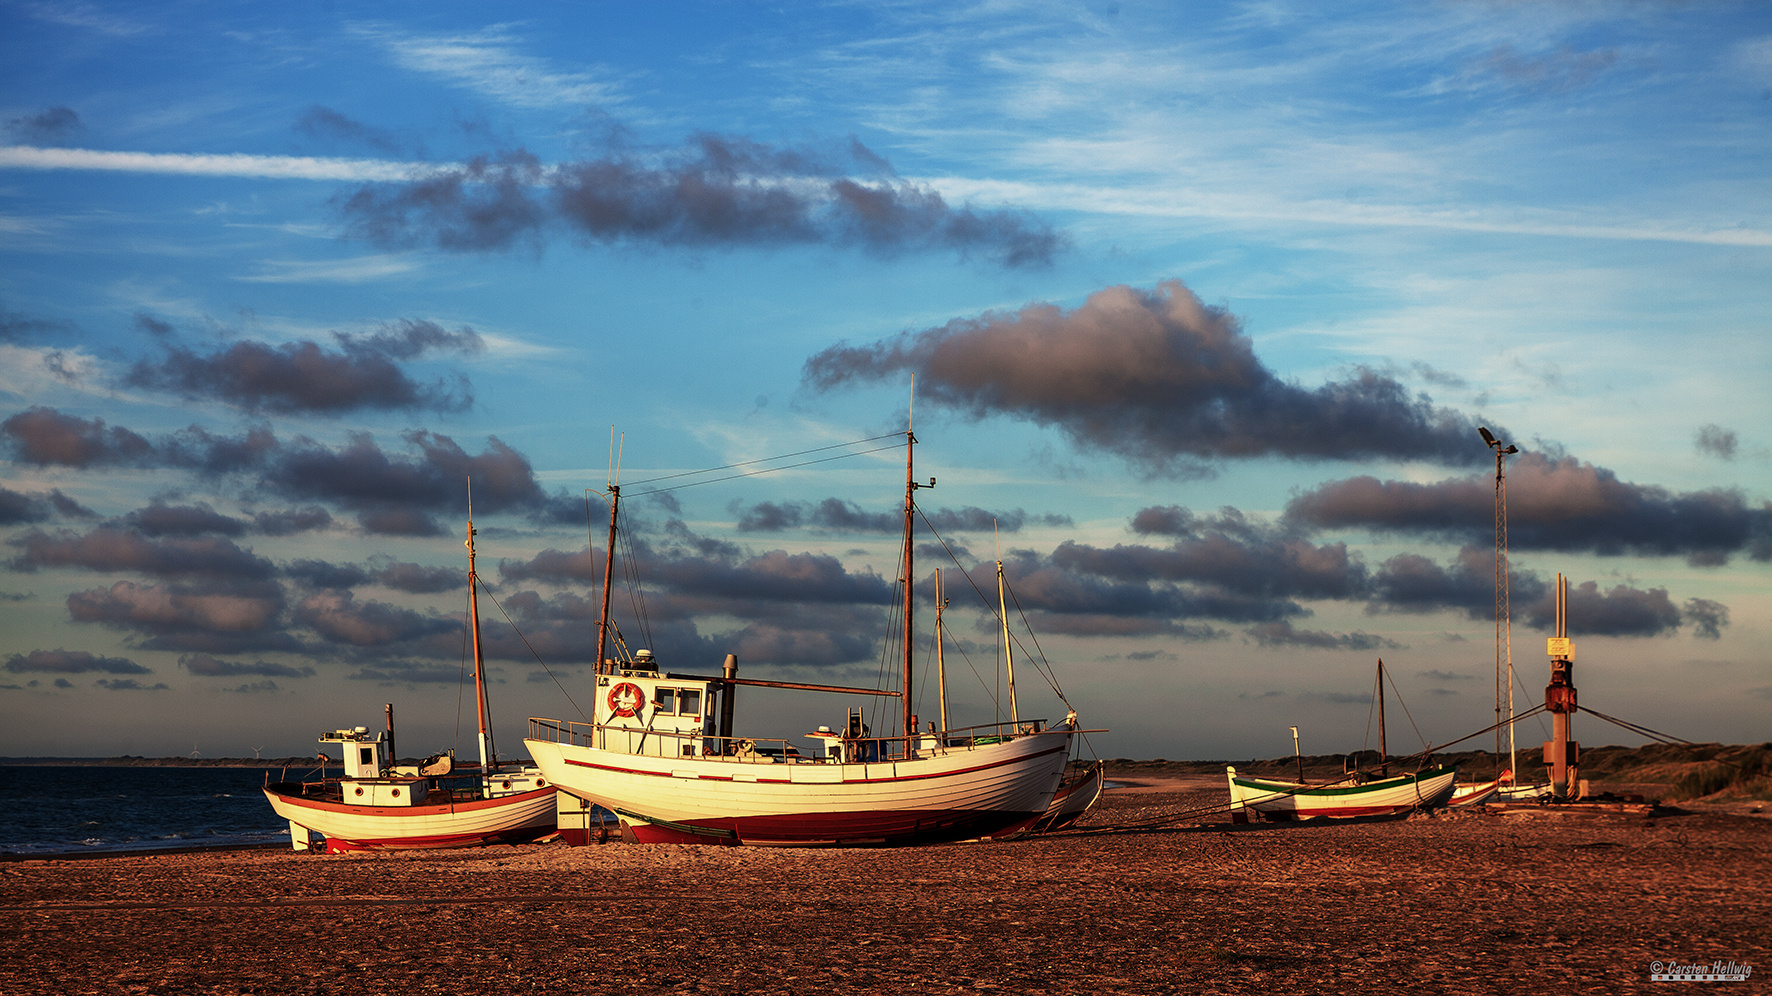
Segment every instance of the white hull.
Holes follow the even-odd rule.
[[[983,837],[1025,828],[1046,813],[1068,761],[1072,733],[1063,727],[995,743],[920,749],[914,759],[871,763],[804,760],[767,764],[748,762],[732,756],[666,757],[612,751],[533,738],[525,742],[534,761],[557,788],[614,812],[636,841],[645,842],[787,845],[907,844]]]
[[[1447,803],[1448,808],[1458,809],[1479,806],[1498,798],[1502,783],[1498,780],[1482,783],[1460,783],[1455,785],[1453,793]]]
[[[289,820],[298,848],[304,843],[302,830],[325,837],[327,851],[384,848],[445,848],[532,840],[552,832],[556,824],[556,793],[552,786],[497,798],[414,806],[382,806],[351,804],[303,797],[299,783],[280,783],[263,789],[277,814]]]
[[[1420,773],[1375,781],[1360,785],[1311,786],[1294,782],[1257,779],[1237,775],[1235,767],[1227,768],[1232,806],[1280,819],[1304,819],[1322,816],[1341,818],[1387,816],[1443,806],[1452,794],[1456,771],[1454,767],[1432,769]]]

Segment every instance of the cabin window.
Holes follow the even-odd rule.
[[[675,702],[676,690],[665,688],[658,688],[655,693],[655,708],[659,714],[669,715],[676,713]]]
[[[370,747],[361,747],[359,750],[359,764],[363,766],[368,766],[374,764],[374,749]]]
[[[699,716],[701,712],[701,692],[697,690],[691,690],[685,689],[678,692],[681,714]]]

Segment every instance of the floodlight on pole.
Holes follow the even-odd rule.
[[[1511,657],[1511,620],[1505,480],[1505,457],[1519,452],[1517,446],[1510,444],[1504,446],[1486,427],[1479,427],[1478,431],[1488,447],[1494,450],[1496,458],[1495,511],[1496,698],[1497,731],[1496,754],[1500,754],[1500,733],[1504,682],[1507,707],[1507,732],[1511,771],[1517,771],[1517,750],[1513,726],[1514,707],[1513,698],[1514,679]]]

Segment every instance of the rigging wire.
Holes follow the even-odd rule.
[[[649,647],[654,646],[649,623],[649,615],[646,609],[644,592],[638,569],[637,558],[630,535],[624,531],[618,531],[617,536],[623,552],[622,560],[624,580],[630,603],[641,632],[641,636]]]
[[[1631,722],[1607,715],[1587,707],[1577,706],[1578,711],[1587,713],[1625,729],[1653,739],[1665,744],[1698,747],[1697,743],[1655,731]],[[1720,758],[1713,757],[1709,760],[1745,771],[1745,766]]]
[[[968,571],[961,564],[952,548],[919,508],[918,515],[955,565],[960,568],[961,572],[994,619],[1001,625],[1005,620]],[[1031,662],[1047,681],[1049,685],[1068,708],[1069,704],[1050,669],[1050,665],[1035,637],[1035,647],[1039,652],[1037,662],[1034,655],[1026,653],[1026,647],[1021,641],[1019,635],[1012,635],[1012,639],[1023,649],[1025,658]],[[1016,606],[1024,624],[1032,635],[1031,627],[1017,600]],[[1005,586],[1013,599],[1013,591],[1006,581]]]
[[[512,630],[531,653],[567,699],[569,703],[582,719],[586,718],[581,708],[577,706],[571,695],[521,631],[496,597],[488,590],[486,594],[505,617]],[[458,737],[459,739],[460,706],[458,701]],[[481,583],[483,587],[491,587],[482,579]]]
[[[1037,652],[1037,662],[1035,656],[1026,654],[1024,645],[1024,658],[1033,663],[1047,679],[1049,685],[1068,709],[1072,707],[1057,680],[1056,673],[1051,669],[1051,665],[1038,641],[1038,639],[1015,594],[1013,586],[1005,582],[1005,586],[1029,636]],[[1021,645],[1020,637],[1015,635],[1016,644]]]
[[[1429,743],[1416,726],[1406,704],[1395,684],[1394,679],[1389,672],[1384,672],[1385,677],[1389,682],[1392,689],[1396,694],[1399,703],[1403,708],[1412,728],[1424,747],[1428,747]]]
[[[897,444],[850,452],[801,462],[673,485],[633,493],[630,497],[639,497],[724,481],[750,477],[895,449]],[[628,487],[636,487],[645,484],[748,466],[752,464],[787,458],[844,446],[853,446],[902,435],[894,433],[887,436],[879,436],[786,454],[696,471],[689,471],[631,483]]]

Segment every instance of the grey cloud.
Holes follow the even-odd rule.
[[[301,508],[276,510],[256,513],[253,518],[253,528],[259,533],[269,536],[287,536],[295,533],[329,528],[333,522],[331,515],[321,507],[309,505]]]
[[[1733,460],[1738,450],[1738,436],[1736,432],[1714,424],[1707,424],[1699,429],[1695,437],[1695,446],[1698,452],[1712,455],[1724,460]]]
[[[250,664],[223,660],[206,653],[181,655],[179,662],[190,674],[206,677],[233,677],[247,675],[299,678],[312,676],[316,671],[313,667],[295,667],[261,660]]]
[[[0,485],[0,526],[7,526],[43,522],[57,515],[73,518],[91,518],[95,514],[56,488],[47,495],[23,494]]]
[[[1368,651],[1376,649],[1394,649],[1399,645],[1385,637],[1361,632],[1338,634],[1315,630],[1298,630],[1288,619],[1253,626],[1245,632],[1261,645],[1270,647],[1285,646],[1296,646],[1323,649]]]
[[[1508,532],[1512,548],[1590,552],[1602,555],[1683,555],[1696,565],[1712,567],[1743,551],[1756,560],[1772,560],[1772,503],[1751,504],[1739,490],[1727,489],[1677,493],[1663,488],[1620,481],[1611,471],[1572,459],[1525,452],[1510,462],[1508,472]],[[1494,476],[1480,474],[1427,484],[1360,477],[1329,483],[1291,499],[1285,513],[1288,522],[1314,528],[1360,527],[1384,532],[1415,533],[1475,543],[1493,541]]]
[[[312,559],[299,559],[284,566],[283,572],[285,576],[302,584],[315,588],[346,589],[371,582],[372,572],[353,564],[338,564]]]
[[[649,573],[660,585],[680,595],[803,603],[858,603],[884,606],[891,598],[892,583],[871,572],[851,573],[835,557],[819,554],[773,551],[731,564],[696,557],[654,562]]]
[[[348,677],[352,680],[367,681],[385,685],[402,684],[456,684],[461,681],[462,675],[459,666],[453,666],[397,661],[386,661],[364,666]]]
[[[452,251],[495,251],[521,246],[538,247],[557,228],[587,242],[699,247],[818,245],[861,248],[884,255],[936,250],[982,255],[1008,267],[1048,266],[1066,244],[1062,236],[1029,214],[950,207],[937,192],[883,174],[884,161],[853,141],[844,156],[777,148],[741,138],[700,133],[681,149],[645,156],[620,151],[550,167],[525,150],[507,151],[399,184],[369,184],[335,201],[352,234],[384,246],[431,246]],[[865,173],[872,179],[858,182],[849,172]]]
[[[1209,619],[1238,622],[1266,622],[1306,613],[1304,608],[1288,598],[1234,591],[1212,584],[1177,583],[1151,575],[1127,575],[1113,568],[1099,574],[1097,570],[1112,559],[1093,556],[1101,551],[1068,543],[1046,559],[1025,551],[1013,551],[1004,567],[1017,604],[1025,610],[1044,614],[1040,629],[1062,629],[1064,617],[1092,617],[1087,628],[1104,635],[1124,626],[1134,626],[1134,631],[1167,632],[1180,620]],[[973,583],[983,589],[995,587],[995,564],[986,562],[972,569]]]
[[[466,485],[471,477],[476,510],[491,514],[507,511],[545,515],[555,501],[542,492],[527,458],[492,436],[482,454],[470,455],[448,436],[415,430],[404,437],[416,452],[409,456],[389,455],[366,434],[354,434],[343,448],[337,450],[304,440],[282,448],[264,471],[264,483],[287,498],[331,501],[356,512],[363,527],[372,532],[399,535],[437,535],[447,532],[430,517],[435,510],[460,509],[465,515]]]
[[[152,455],[154,447],[146,438],[121,427],[108,427],[102,418],[84,419],[41,406],[37,406],[12,416],[0,424],[0,432],[6,436],[17,459],[40,466],[59,465],[81,468],[104,465],[126,466],[139,464]]]
[[[142,648],[211,653],[235,653],[257,649],[301,654],[307,649],[279,628],[284,601],[280,587],[262,582],[234,583],[218,588],[181,584],[142,584],[121,580],[108,587],[69,594],[67,601],[69,616],[76,622],[91,623],[144,635]]]
[[[272,680],[255,682],[245,683],[227,690],[232,693],[241,694],[277,693],[282,689]]]
[[[70,331],[75,327],[65,321],[30,317],[0,309],[0,342],[25,342],[36,338],[40,333]],[[60,353],[51,354],[47,359],[51,364]]]
[[[42,145],[56,145],[70,141],[85,130],[76,112],[65,106],[51,106],[36,113],[7,119],[6,129],[17,141]]]
[[[49,533],[38,529],[6,542],[22,552],[8,564],[13,570],[30,571],[48,567],[77,567],[98,571],[133,571],[160,577],[186,577],[199,576],[262,579],[271,577],[276,571],[271,562],[224,538],[178,536],[150,539],[131,531],[103,526],[82,535],[65,529]]]
[[[406,608],[372,600],[359,603],[351,592],[329,589],[311,594],[297,605],[294,612],[294,621],[310,627],[327,640],[359,647],[383,647],[418,639],[444,631],[459,631],[460,622],[423,614]]]
[[[1583,88],[1617,62],[1618,54],[1616,49],[1580,51],[1567,46],[1543,54],[1527,55],[1516,52],[1511,45],[1504,44],[1493,49],[1473,68],[1473,72],[1492,75],[1524,90],[1550,94],[1560,94]]]
[[[335,110],[321,105],[312,105],[295,122],[294,129],[298,132],[318,139],[338,139],[390,153],[402,152],[401,145],[391,132],[365,124]]]
[[[68,674],[98,672],[113,674],[150,674],[151,670],[126,658],[97,656],[87,651],[52,650],[35,650],[27,654],[11,654],[4,667],[10,673],[47,673]]]
[[[1655,636],[1673,633],[1681,624],[1684,618],[1664,588],[1642,590],[1621,583],[1603,592],[1596,581],[1588,581],[1570,588],[1566,605],[1567,632],[1578,639],[1582,635],[1629,636]],[[1555,618],[1554,597],[1546,596],[1527,604],[1513,603],[1515,614],[1539,630],[1554,630]],[[1717,624],[1713,613],[1709,622]]]
[[[1450,565],[1443,566],[1422,555],[1406,553],[1393,556],[1373,573],[1367,612],[1430,612],[1448,609],[1462,612],[1471,619],[1493,618],[1495,606],[1495,563],[1492,549],[1466,547],[1459,551]],[[1535,573],[1510,567],[1509,588],[1511,600],[1523,604],[1544,598],[1551,587]]]
[[[145,508],[132,511],[122,518],[121,524],[142,535],[153,537],[169,535],[193,536],[211,533],[226,536],[239,536],[247,531],[247,522],[217,512],[204,501],[186,505],[169,505],[162,499],[156,498]]]
[[[428,567],[412,563],[395,562],[386,564],[375,571],[374,579],[377,583],[396,590],[417,594],[436,593],[466,588],[466,567],[460,569],[445,567]]]
[[[472,407],[472,395],[464,378],[421,385],[398,365],[430,351],[476,351],[483,347],[479,336],[467,327],[452,333],[431,322],[405,320],[368,335],[335,334],[336,350],[309,340],[278,345],[243,340],[206,354],[163,339],[164,358],[137,362],[125,379],[130,386],[169,391],[191,398],[215,398],[254,412],[341,414],[362,409],[398,409],[455,412]]]
[[[123,679],[100,679],[94,682],[95,687],[102,688],[113,691],[153,691],[170,690],[170,686],[162,682],[151,685],[146,685],[134,679],[125,678]]]
[[[162,438],[154,446],[154,461],[158,465],[185,469],[212,476],[261,470],[280,449],[280,443],[270,429],[262,426],[252,427],[236,437],[218,435],[194,425]]]
[[[1728,607],[1711,599],[1691,598],[1685,603],[1682,614],[1684,621],[1692,624],[1694,636],[1704,639],[1718,640],[1721,636],[1721,630],[1730,623]]]
[[[804,527],[844,532],[891,533],[901,531],[903,524],[903,509],[869,513],[853,502],[831,497],[815,502],[794,501],[782,502],[763,501],[747,507],[734,505],[733,511],[738,515],[737,528],[742,532],[776,532]],[[943,533],[998,530],[1016,533],[1029,523],[1051,526],[1072,525],[1071,517],[1057,514],[1031,515],[1022,509],[991,511],[972,506],[957,509],[943,508],[923,512],[923,517],[930,526]]]
[[[352,433],[343,446],[335,448],[304,437],[285,442],[261,426],[237,436],[219,435],[196,425],[153,441],[121,427],[107,427],[101,419],[85,420],[46,408],[34,408],[10,417],[0,428],[26,462],[84,467],[110,464],[187,469],[211,477],[245,475],[256,498],[330,503],[355,513],[364,529],[375,534],[430,536],[448,532],[431,517],[440,510],[465,511],[466,483],[472,477],[476,509],[491,514],[514,512],[538,523],[584,525],[587,505],[581,496],[543,492],[527,457],[491,436],[481,454],[470,454],[447,435],[417,430],[403,434],[411,453],[389,453],[367,433]],[[253,528],[270,536],[331,526],[331,516],[321,506],[310,504],[291,510],[264,513],[254,518]],[[606,506],[599,500],[591,503],[591,516],[605,515]]]
[[[1222,458],[1279,457],[1310,460],[1390,458],[1427,460],[1452,465],[1479,463],[1484,453],[1474,445],[1475,421],[1408,393],[1398,381],[1370,370],[1311,389],[1287,382],[1263,365],[1233,315],[1205,305],[1179,281],[1163,281],[1151,292],[1121,285],[1098,291],[1073,312],[1048,304],[1032,304],[1013,314],[992,313],[858,347],[840,344],[810,357],[803,370],[803,383],[818,391],[915,373],[919,396],[978,418],[1003,414],[1063,430],[1079,448],[1111,451],[1154,474],[1206,474],[1206,461]]]
[[[1134,531],[1179,537],[1171,546],[1118,545],[1105,549],[1067,541],[1053,551],[1053,562],[1102,576],[1128,580],[1150,578],[1211,585],[1224,590],[1250,596],[1348,599],[1360,596],[1368,586],[1367,568],[1342,543],[1314,544],[1285,530],[1251,521],[1233,508],[1224,508],[1214,517],[1202,517],[1178,506],[1144,508],[1132,517]]]

